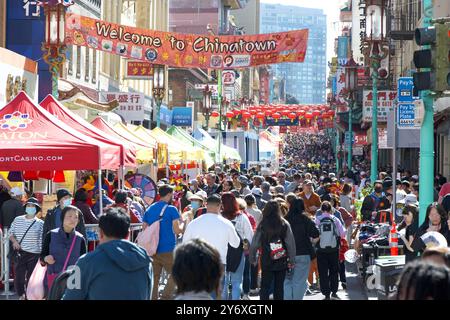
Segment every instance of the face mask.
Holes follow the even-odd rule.
[[[63,201],[63,208],[64,208],[72,204],[72,199],[67,199]]]
[[[375,192],[378,193],[382,193],[383,189],[379,187],[377,187],[376,189],[375,187]]]
[[[35,215],[37,210],[36,209],[35,207],[27,207],[26,206],[25,211],[28,216],[33,216]]]
[[[200,203],[198,202],[191,202],[191,206],[193,210],[196,210],[200,208]]]

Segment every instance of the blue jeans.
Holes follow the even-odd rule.
[[[244,255],[242,255],[241,261],[238,268],[235,272],[225,272],[225,274],[223,284],[222,300],[228,300],[228,286],[230,282],[230,275],[231,277],[232,293],[231,300],[240,300],[241,296],[241,288],[243,281],[243,280],[245,261]]]
[[[309,255],[301,255],[295,257],[295,267],[292,275],[290,279],[285,278],[284,285],[284,300],[302,300],[306,292],[307,286],[307,280],[309,273],[310,266],[311,260]]]

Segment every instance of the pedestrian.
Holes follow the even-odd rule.
[[[252,194],[248,195],[243,199],[246,201],[247,207],[247,212],[251,215],[252,215],[255,220],[256,224],[256,226],[258,226],[262,220],[262,213],[260,209],[256,206],[256,197]]]
[[[130,218],[121,208],[109,208],[99,219],[99,232],[100,244],[95,250],[81,257],[76,264],[80,275],[80,286],[67,288],[62,300],[149,300],[151,296],[153,278],[151,261],[144,249],[127,240],[130,228]]]
[[[206,175],[206,185],[204,189],[204,191],[206,191],[208,197],[213,194],[220,194],[222,191],[221,186],[217,183],[216,182],[216,175],[212,173],[210,173]]]
[[[95,203],[93,207],[92,206],[92,210],[94,214],[97,218],[103,213],[101,211],[100,213],[100,208],[99,189],[98,189],[97,189],[94,194],[95,199]],[[107,207],[115,203],[114,202],[110,197],[109,199],[109,197],[104,189],[100,189],[102,191],[100,191],[102,195],[102,204],[103,208]]]
[[[292,203],[287,214],[286,219],[289,223],[291,227],[295,241],[296,252],[295,261],[295,267],[291,279],[286,279],[284,283],[284,300],[302,300],[307,290],[307,279],[309,274],[311,259],[315,259],[316,255],[313,243],[316,243],[319,239],[319,231],[314,223],[304,212],[304,203],[301,198],[297,198]]]
[[[197,194],[191,195],[189,197],[190,204],[186,207],[184,212],[183,213],[182,218],[183,216],[183,221],[185,221],[185,229],[189,223],[200,215],[198,212],[199,210],[204,208],[204,203],[205,199],[198,193],[202,192],[200,190]]]
[[[24,205],[23,207],[22,199],[24,194],[23,190],[17,187],[15,187],[10,189],[10,195],[11,199],[5,201],[1,207],[0,212],[0,226],[3,228],[7,228],[9,229],[12,223],[16,217],[21,216],[25,214]]]
[[[349,245],[347,240],[343,238],[340,239],[339,254],[339,280],[341,283],[342,288],[345,290],[347,289],[346,273],[345,258],[345,254],[349,249]]]
[[[156,253],[152,258],[153,271],[154,273],[153,281],[152,300],[158,300],[159,291],[159,283],[163,268],[167,275],[167,283],[161,297],[164,300],[171,300],[174,292],[174,282],[171,275],[173,264],[173,252],[176,245],[177,235],[181,234],[184,228],[184,224],[181,220],[181,216],[176,207],[172,205],[174,191],[171,186],[164,184],[159,189],[160,201],[153,204],[148,208],[144,216],[143,223],[143,228],[146,228],[159,219],[160,219],[160,226],[159,241]]]
[[[450,241],[450,234],[449,227],[448,214],[442,206],[437,202],[433,202],[427,207],[425,219],[423,223],[419,228],[414,237],[413,242],[411,246],[415,252],[422,254],[426,247],[425,243],[421,237],[427,233],[433,231],[441,233],[446,239],[448,244]]]
[[[86,241],[82,234],[76,231],[76,227],[80,220],[79,218],[82,214],[80,210],[77,207],[70,205],[64,207],[61,213],[61,226],[51,230],[45,234],[43,242],[42,251],[40,257],[40,261],[43,266],[47,264],[47,280],[44,287],[50,291],[54,280],[59,274],[65,271],[69,267],[75,265],[79,257],[86,253]]]
[[[246,244],[247,248],[250,245],[253,238],[253,230],[250,222],[246,215],[242,214],[239,208],[239,205],[235,197],[232,193],[224,193],[221,198],[222,204],[222,216],[232,222],[240,239],[242,244]],[[223,300],[228,300],[229,296],[229,285],[232,285],[231,294],[231,300],[239,300],[241,296],[241,288],[243,281],[245,265],[245,258],[244,253],[245,249],[241,253],[234,264],[237,268],[235,269],[230,263],[230,249],[228,252],[227,261],[227,267],[225,270],[225,283],[223,288],[222,297]]]
[[[85,189],[81,188],[75,192],[74,201],[74,206],[78,208],[82,213],[84,220],[85,224],[96,224],[98,223],[98,219],[94,214],[92,210],[87,203],[88,195]]]
[[[16,293],[19,297],[19,300],[26,300],[26,288],[31,275],[39,259],[42,247],[42,233],[44,222],[36,217],[36,214],[42,210],[36,198],[29,198],[24,206],[26,215],[17,216],[13,221],[9,230],[9,238],[12,243],[13,249],[11,256],[15,259],[14,264],[15,271],[14,286]]]
[[[415,260],[417,257],[417,252],[412,247],[414,240],[415,234],[417,233],[419,225],[419,216],[418,207],[412,204],[407,204],[402,212],[404,218],[404,222],[406,227],[405,233],[400,233],[402,239],[405,247],[404,251],[405,257],[405,263]]]
[[[222,183],[222,192],[229,192],[234,189],[234,186],[232,181],[230,180],[224,180]]]
[[[253,188],[251,191],[251,193],[254,197],[256,202],[256,205],[259,210],[262,210],[266,204],[268,202],[262,198],[263,194],[263,191],[259,188]]]
[[[286,173],[281,171],[280,171],[277,176],[278,180],[278,185],[283,187],[285,191],[286,190],[287,190],[289,186],[290,182],[288,181],[286,181]]]
[[[120,208],[130,217],[131,223],[141,223],[141,218],[140,220],[139,215],[135,210],[131,210],[129,203],[131,203],[131,199],[129,199],[127,191],[122,189],[123,190],[117,190],[116,194],[115,195],[115,200],[114,204],[111,205],[104,208],[104,212],[112,208]]]
[[[192,239],[199,238],[203,239],[209,243],[219,251],[222,263],[225,271],[227,260],[227,255],[229,247],[238,248],[241,243],[240,239],[232,222],[220,215],[222,202],[221,198],[217,195],[211,195],[207,200],[207,213],[192,221],[187,227],[183,237],[183,243],[185,243]]]
[[[249,187],[250,182],[248,178],[246,176],[242,175],[241,175],[238,180],[241,186],[240,193],[240,195],[244,197],[247,195],[252,193],[252,192]]]
[[[177,292],[175,300],[212,300],[213,295],[218,296],[220,293],[220,285],[224,270],[219,251],[213,246],[207,242],[201,239],[192,239],[180,245],[176,248],[174,256],[173,275],[177,288]]]
[[[271,200],[273,198],[271,193],[270,192],[270,188],[271,186],[269,182],[265,181],[266,182],[263,182],[261,186],[262,196],[261,195],[262,200],[267,201]]]
[[[320,233],[320,239],[317,245],[317,258],[320,282],[320,289],[326,300],[330,300],[330,293],[332,299],[339,300],[337,293],[338,289],[339,259],[339,252],[340,238],[345,238],[345,230],[338,218],[332,215],[332,205],[327,201],[322,203],[321,209],[322,214],[316,218],[316,224]]]
[[[450,270],[447,266],[438,265],[432,262],[419,260],[407,264],[403,270],[398,280],[397,291],[393,298],[396,300],[450,300]]]
[[[249,293],[251,289],[255,290],[257,287],[257,268],[250,264],[249,259],[249,252],[248,247],[244,251],[244,267],[242,289],[242,300],[250,300]],[[248,218],[252,228],[253,234],[256,230],[257,225],[255,219],[252,215],[248,213],[247,203],[243,198],[238,198],[237,200],[241,213],[245,215]],[[252,196],[251,194],[246,197]]]
[[[361,209],[362,221],[369,221],[376,222],[380,221],[382,212],[383,211],[389,210],[390,206],[390,202],[386,197],[383,191],[383,185],[382,181],[378,180],[374,182],[374,191],[370,194],[365,197],[363,201]]]
[[[45,240],[47,234],[52,230],[62,227],[63,220],[62,219],[62,212],[65,207],[71,206],[72,202],[72,196],[70,192],[66,189],[59,189],[57,192],[57,205],[47,211],[47,214],[45,218],[43,230],[43,240]],[[83,235],[84,239],[87,239],[85,224],[83,214],[78,215],[79,220],[76,226],[76,231]]]
[[[423,254],[421,258],[424,260],[430,261],[443,266],[450,268],[450,247],[438,246],[436,247],[431,247],[426,249]]]
[[[299,186],[300,186],[303,181],[302,176],[299,174],[297,173],[293,175],[293,182],[289,183],[288,187],[284,189],[286,189],[286,193],[295,192]]]
[[[352,212],[353,211],[352,200],[351,196],[352,188],[350,184],[347,183],[343,185],[343,188],[341,193],[339,197],[340,202],[341,206],[347,210],[348,212]]]
[[[258,249],[262,248],[261,259],[261,267],[262,273],[260,297],[261,300],[269,300],[269,294],[271,287],[273,281],[274,283],[274,292],[273,294],[274,300],[283,300],[284,296],[284,282],[287,271],[291,272],[294,268],[296,250],[295,245],[295,240],[289,223],[282,217],[279,203],[275,200],[270,200],[267,204],[263,211],[263,219],[254,236],[250,250],[250,262],[255,265],[257,264],[257,253]]]
[[[318,194],[314,192],[313,182],[310,180],[305,180],[305,182],[303,186],[303,192],[299,193],[299,197],[303,199],[305,207],[305,211],[313,217],[315,216],[316,212],[320,207],[321,206],[321,202],[320,198]]]

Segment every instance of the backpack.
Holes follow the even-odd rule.
[[[150,257],[156,254],[159,242],[160,226],[160,222],[169,204],[166,204],[160,213],[159,218],[144,230],[139,233],[136,239],[136,243],[140,246],[145,249],[147,253]]]
[[[236,230],[236,232],[240,240],[239,246],[236,248],[233,247],[228,244],[228,248],[226,260],[226,271],[229,272],[236,272],[241,262],[242,256],[244,251],[243,246],[243,240],[240,235]],[[236,229],[236,221],[232,221],[233,225]]]
[[[282,270],[287,269],[288,256],[286,246],[284,242],[284,238],[288,228],[284,227],[281,235],[279,235],[267,240],[267,247],[266,245],[269,260],[270,264],[270,270],[274,271],[278,271]]]
[[[332,218],[326,217],[321,219],[319,226],[320,238],[318,245],[318,250],[325,253],[329,252],[333,252],[339,248],[339,237],[336,226]]]

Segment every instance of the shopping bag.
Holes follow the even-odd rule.
[[[27,288],[26,295],[28,300],[43,300],[45,296],[44,283],[46,272],[47,270],[47,266],[42,266],[40,262],[38,261],[30,277]]]

